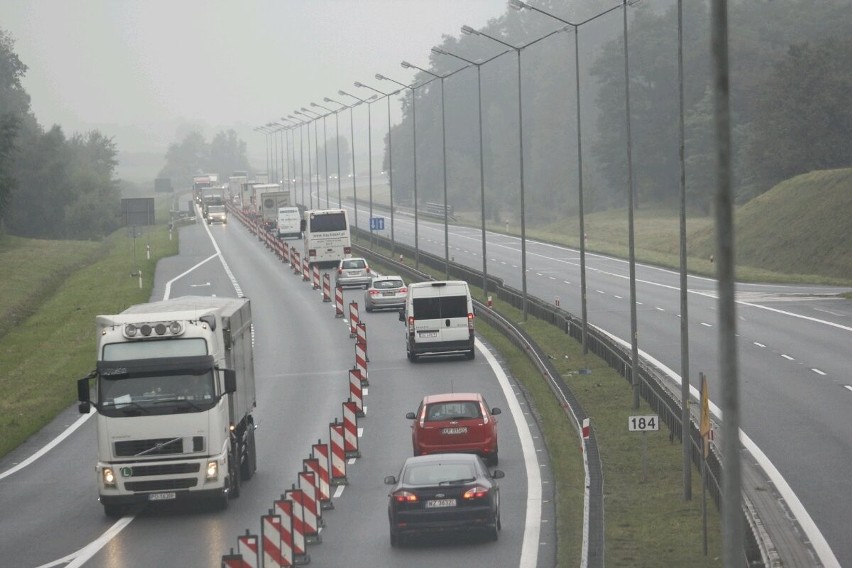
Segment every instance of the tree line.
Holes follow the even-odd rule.
[[[516,218],[519,207],[520,144],[523,148],[527,217],[545,222],[576,214],[578,199],[574,32],[578,33],[584,193],[586,211],[627,205],[627,154],[622,11],[618,9],[596,20],[517,51],[476,35],[445,36],[439,48],[478,63],[496,57],[480,67],[486,208],[491,219]],[[729,5],[735,192],[740,203],[771,189],[779,181],[809,170],[852,166],[852,139],[848,134],[852,116],[848,95],[852,77],[852,21],[849,0],[738,0]],[[422,72],[414,76],[413,89],[401,89],[404,119],[392,129],[394,199],[412,199],[414,186],[413,120],[416,115],[418,201],[440,201],[443,197],[442,111],[445,115],[449,201],[457,207],[479,208],[478,78],[476,69],[452,57],[433,53],[427,61],[411,60],[445,78],[442,82]],[[676,2],[645,2],[629,8],[628,39],[633,177],[638,207],[673,206],[679,199],[677,35]],[[686,191],[689,208],[697,214],[709,213],[715,188],[715,174],[709,5],[708,1],[683,2]],[[558,28],[559,23],[534,12],[510,10],[481,29],[517,48]],[[560,0],[535,0],[534,5],[567,19],[572,10]],[[576,2],[577,17],[589,17],[587,4]],[[522,99],[523,141],[519,136],[519,95]],[[520,61],[521,92],[517,80]]]
[[[112,139],[97,131],[67,136],[57,124],[46,130],[39,124],[30,107],[30,98],[20,83],[28,68],[14,52],[14,42],[7,32],[0,28],[0,232],[26,237],[58,239],[97,239],[120,227],[120,192],[115,174],[117,148]]]

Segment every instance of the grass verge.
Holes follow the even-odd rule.
[[[9,330],[0,342],[0,392],[9,393],[0,399],[0,456],[4,455],[42,427],[76,400],[76,380],[91,370],[95,358],[96,342],[94,331],[94,316],[105,313],[116,313],[133,304],[147,301],[150,295],[157,260],[178,253],[178,239],[170,240],[165,224],[145,228],[142,238],[133,239],[126,229],[118,230],[91,250],[85,247],[77,265],[89,263],[67,276],[53,272],[53,259],[38,256],[39,243],[17,242],[18,252],[10,257],[27,254],[35,265],[29,278],[35,283],[43,279],[59,281],[52,289],[22,299],[18,305],[29,306],[32,314]],[[136,265],[142,269],[143,278],[141,289],[137,278],[129,275]],[[151,259],[146,259],[146,247],[150,243]],[[69,243],[70,251],[78,250],[77,244]],[[71,272],[74,263],[70,262],[65,270]],[[6,283],[6,265],[1,265]],[[69,251],[68,258],[75,258]]]

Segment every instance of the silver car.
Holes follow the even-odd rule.
[[[365,258],[347,258],[340,261],[336,272],[335,283],[335,287],[361,287],[368,288],[374,276]]]
[[[367,312],[371,312],[376,309],[391,308],[398,309],[404,307],[407,293],[407,288],[403,280],[400,276],[393,275],[374,278],[364,294],[364,305]]]

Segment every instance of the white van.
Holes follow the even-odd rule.
[[[400,310],[400,320],[406,324],[405,336],[407,356],[410,361],[415,362],[422,354],[453,353],[464,353],[469,360],[475,358],[474,333],[474,309],[468,285],[465,281],[431,281],[414,283],[409,285],[404,309]]]
[[[301,217],[297,207],[279,207],[277,215],[277,233],[279,238],[293,237],[297,238],[301,238]]]

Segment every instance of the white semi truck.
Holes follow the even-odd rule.
[[[207,500],[224,509],[229,499],[239,496],[241,482],[252,477],[256,469],[255,421],[253,413],[256,403],[251,331],[251,309],[249,299],[192,296],[132,306],[118,315],[97,315],[97,368],[77,383],[80,413],[96,410],[98,448],[97,479],[100,500],[108,517],[120,517],[129,505],[148,502],[192,500]]]

